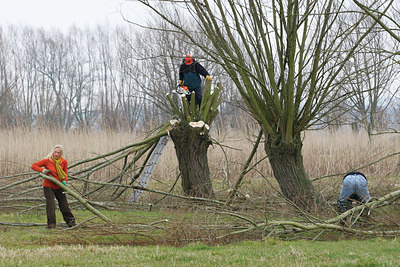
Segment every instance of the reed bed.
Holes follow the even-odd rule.
[[[0,131],[0,187],[7,189],[0,191],[0,210],[6,214],[12,214],[16,212],[22,216],[30,216],[38,210],[43,211],[45,205],[40,185],[43,180],[39,177],[25,183],[15,186],[11,184],[33,174],[30,164],[45,157],[55,144],[62,144],[70,166],[79,161],[110,152],[145,139],[149,133],[79,131],[67,132],[51,130],[31,131],[23,129],[15,129],[11,131]],[[365,133],[348,130],[327,131],[311,131],[304,133],[303,157],[306,170],[316,186],[330,205],[327,209],[316,211],[319,218],[331,218],[336,216],[335,205],[340,189],[343,173],[366,166],[360,170],[367,175],[370,187],[371,196],[378,198],[400,189],[400,183],[398,171],[399,155],[392,156],[383,160],[377,161],[400,150],[400,135],[379,135],[369,139]],[[107,215],[109,209],[121,212],[132,211],[172,212],[169,231],[177,244],[203,239],[210,239],[210,233],[220,224],[226,228],[225,218],[221,214],[213,212],[215,207],[211,201],[205,206],[199,205],[194,201],[186,201],[176,195],[181,195],[181,187],[179,183],[171,190],[178,176],[178,165],[172,141],[169,141],[147,187],[154,192],[144,192],[138,204],[131,204],[127,201],[133,189],[125,190],[111,186],[102,188],[97,191],[97,185],[87,184],[77,177],[68,181],[68,188],[82,196]],[[265,154],[263,144],[261,144],[251,165],[259,162],[246,176],[231,206],[226,210],[228,215],[234,211],[259,221],[270,219],[283,218],[299,220],[297,210],[281,197],[278,186]],[[216,196],[215,202],[226,200],[230,190],[238,179],[258,134],[258,129],[255,127],[242,130],[218,131],[214,129],[211,134],[214,139],[214,145],[209,148],[209,164],[213,186]],[[394,204],[374,211],[372,216],[373,224],[367,224],[366,227],[381,227],[378,229],[397,230],[399,218],[398,204]],[[87,179],[106,182],[117,177],[112,183],[128,184],[132,181],[133,173],[119,177],[124,160],[120,160],[89,175]],[[77,213],[83,206],[70,197],[71,208]],[[175,197],[166,197],[155,190],[174,193]],[[177,219],[176,214],[190,214],[188,219]],[[23,177],[5,177],[22,173],[31,173]],[[205,222],[201,216],[211,219],[206,227],[200,224]],[[71,167],[70,173],[77,172],[82,165],[77,168]],[[249,234],[249,239],[262,233]],[[136,215],[128,220],[137,221]],[[79,217],[78,221],[83,221],[88,218]],[[318,180],[314,179],[323,176],[327,177]],[[326,240],[331,238],[327,233]]]
[[[146,133],[140,133],[105,131],[72,131],[68,132],[47,129],[37,130],[29,130],[21,128],[0,131],[0,176],[12,175],[18,173],[31,172],[30,165],[46,156],[55,144],[62,144],[64,148],[64,155],[71,164],[77,161],[109,152],[121,147],[145,139]],[[333,131],[309,131],[304,134],[303,154],[305,167],[311,179],[327,175],[338,174],[316,182],[316,186],[329,195],[336,195],[342,178],[341,173],[359,168],[386,156],[400,151],[400,135],[377,135],[369,139],[366,133],[361,131],[355,132],[348,129]],[[227,131],[213,131],[212,135],[218,144],[214,144],[209,150],[209,164],[212,177],[221,193],[228,189],[236,181],[253,146],[251,142],[256,139],[257,129],[234,129]],[[400,182],[398,178],[399,170],[400,155],[395,155],[360,170],[370,178],[370,186],[377,192],[383,189],[383,193],[400,187]],[[168,187],[178,177],[178,166],[172,141],[170,141],[165,149],[152,178],[153,183]],[[247,174],[245,181],[250,190],[260,190],[266,185],[274,182],[273,174],[267,159],[257,165],[255,169]],[[118,171],[118,166],[113,165],[96,174],[96,180],[105,180],[114,173]],[[261,143],[257,153],[253,160],[253,164],[266,156]],[[259,179],[261,174],[263,178]]]

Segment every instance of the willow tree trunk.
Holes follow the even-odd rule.
[[[326,202],[314,187],[307,175],[304,168],[302,154],[301,155],[302,147],[302,142],[300,136],[297,136],[292,143],[288,144],[279,143],[274,145],[267,137],[265,144],[265,149],[267,154],[276,179],[284,196],[299,207],[305,210],[309,210],[316,204],[324,206]]]
[[[169,132],[175,146],[175,149],[179,164],[179,169],[181,174],[182,186],[184,193],[189,196],[213,198],[214,194],[210,177],[207,154],[208,148],[211,143],[210,137],[207,129],[203,128],[193,127],[186,123],[181,123],[175,125]]]

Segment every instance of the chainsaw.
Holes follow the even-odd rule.
[[[183,85],[178,85],[176,88],[176,93],[180,94],[189,95],[192,93],[190,92],[188,87]]]

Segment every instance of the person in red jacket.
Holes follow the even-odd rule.
[[[44,196],[46,200],[47,228],[52,229],[56,228],[55,199],[57,199],[59,207],[64,219],[68,226],[68,227],[72,227],[76,225],[74,217],[70,210],[64,190],[60,188],[57,184],[44,178],[42,186],[43,185]],[[40,172],[46,175],[50,175],[55,178],[61,182],[65,185],[68,177],[67,172],[67,160],[62,157],[63,149],[61,145],[56,145],[46,158],[32,164],[31,168],[36,171]]]

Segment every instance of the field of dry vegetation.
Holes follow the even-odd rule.
[[[396,180],[400,170],[400,154],[379,160],[400,151],[400,134],[374,135],[370,141],[365,131],[356,132],[349,130],[332,131],[326,130],[323,131],[310,131],[305,133],[303,151],[304,163],[308,174],[311,179],[329,175],[334,176],[321,179],[318,183],[322,190],[330,190],[336,193],[342,177],[341,173],[367,166],[361,169],[370,179],[371,191],[381,194],[390,189],[400,188],[400,180]],[[128,144],[143,140],[147,134],[137,133],[106,131],[99,132],[93,131],[66,132],[48,129],[32,131],[20,128],[18,129],[0,131],[0,176],[4,176],[31,171],[30,165],[46,156],[55,144],[62,144],[65,150],[64,155],[70,165],[77,161],[103,154],[115,150]],[[235,182],[239,175],[243,164],[247,159],[253,146],[251,142],[256,139],[257,129],[245,131],[238,129],[227,131],[214,131],[211,136],[218,142],[209,148],[209,162],[211,174],[215,183],[226,187]],[[158,181],[160,184],[175,180],[178,174],[177,162],[172,141],[167,146],[152,177],[152,181]],[[261,174],[266,178],[272,178],[273,174],[266,158],[254,168],[256,169],[246,175],[245,183],[251,183],[251,180],[262,178]],[[107,175],[113,172],[113,167],[96,174],[95,180],[107,180]],[[257,155],[253,160],[253,164],[265,156],[262,143],[258,149]]]
[[[40,188],[41,178],[5,190],[1,190],[6,185],[21,180],[26,176],[15,177],[14,174],[31,173],[30,165],[46,156],[55,144],[62,144],[64,148],[64,155],[69,164],[106,153],[135,142],[145,139],[148,133],[133,133],[106,131],[70,132],[51,130],[37,130],[15,129],[9,131],[1,130],[0,135],[0,189],[1,210],[7,213],[12,212],[25,213],[36,209],[44,216],[42,192]],[[314,183],[333,207],[340,190],[343,173],[359,168],[368,178],[371,196],[377,198],[400,189],[399,165],[400,159],[400,135],[376,135],[370,140],[364,132],[354,132],[350,130],[333,131],[307,131],[304,136],[303,158],[310,179],[317,179]],[[297,216],[293,209],[279,196],[279,188],[275,180],[267,159],[261,160],[266,156],[261,143],[252,164],[259,162],[245,177],[233,204],[235,212],[251,216],[256,221],[279,218],[292,219]],[[254,128],[249,130],[218,131],[214,129],[212,133],[215,143],[209,150],[209,163],[213,185],[217,200],[224,201],[238,178],[253,146],[258,130]],[[152,211],[167,212],[171,209],[180,212],[198,214],[190,218],[183,218],[170,225],[170,242],[177,244],[211,237],[210,231],[204,232],[199,230],[215,224],[215,215],[206,215],[197,213],[196,208],[205,209],[175,197],[169,197],[153,192],[144,192],[140,203],[133,206],[126,203],[133,189],[128,189],[112,204],[123,209],[147,211],[152,202]],[[178,175],[178,166],[172,141],[169,141],[163,154],[147,187],[151,189],[178,194],[182,194],[179,180],[175,185]],[[90,180],[105,181],[120,172],[122,162],[118,162],[92,174]],[[387,222],[395,228],[399,226],[396,222],[400,215],[394,212],[398,204],[380,212],[374,223]],[[104,203],[111,200],[114,188],[107,188],[87,197],[89,200]],[[79,192],[84,187],[80,181],[70,179],[68,183],[70,187]],[[219,227],[229,227],[225,218],[218,217]],[[325,218],[335,217],[334,208],[325,214]],[[130,176],[119,179],[119,183],[129,183]],[[71,206],[75,211],[79,206],[79,202]],[[86,219],[87,215],[82,216],[78,221]],[[17,196],[16,192],[24,193]],[[120,219],[126,222],[127,218]],[[206,225],[200,226],[197,223]]]

